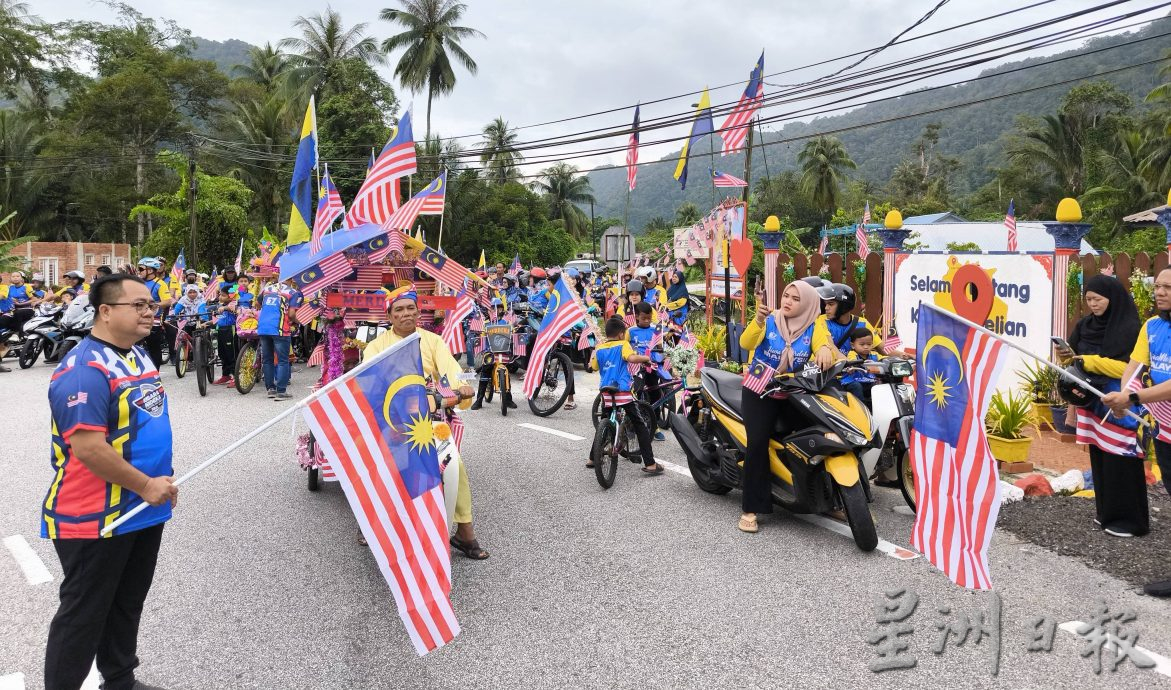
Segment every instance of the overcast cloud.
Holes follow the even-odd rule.
[[[473,134],[498,114],[514,125],[526,125],[656,99],[732,82],[739,85],[712,92],[713,103],[734,100],[762,48],[766,51],[767,74],[847,54],[885,43],[928,11],[938,0],[740,0],[736,2],[702,2],[698,0],[590,0],[586,2],[519,0],[468,0],[464,24],[483,31],[487,38],[463,44],[480,66],[475,78],[458,69],[455,94],[434,102],[433,129],[444,136]],[[306,0],[130,0],[130,4],[149,16],[172,18],[198,36],[221,41],[234,38],[258,45],[290,35],[293,18],[322,11],[323,3]],[[1079,0],[1061,0],[1034,9],[893,48],[873,60],[875,64],[948,46],[967,38],[1005,30],[1102,3]],[[953,0],[909,36],[919,35],[1019,7],[1023,2],[999,0]],[[113,20],[110,8],[90,0],[32,0],[30,9],[45,20],[84,19]],[[369,34],[380,40],[396,30],[376,17],[383,6],[398,7],[395,1],[336,0],[331,3],[348,25],[367,21]],[[632,110],[521,131],[522,141],[592,128],[629,124]],[[643,119],[687,110],[694,96],[644,107]],[[782,83],[809,80],[843,66],[844,62],[772,78]],[[1154,5],[1150,2],[1130,2],[1080,19],[1077,24]],[[399,92],[402,102],[416,101],[416,136],[421,138],[425,96]],[[621,153],[603,159],[575,161],[578,165],[621,162]],[[672,146],[644,152],[643,160],[664,155]],[[1064,51],[1078,44],[1065,44],[1029,55]],[[463,140],[465,146],[475,145],[479,137]],[[383,67],[383,74],[390,80],[392,67]],[[977,69],[957,76],[975,76]],[[1146,15],[1152,20],[1166,11]]]

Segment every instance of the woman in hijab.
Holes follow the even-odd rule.
[[[757,294],[757,314],[740,338],[740,347],[752,351],[747,371],[759,362],[779,373],[799,372],[811,358],[823,369],[832,365],[834,358],[832,346],[821,333],[815,337],[815,323],[821,312],[821,302],[816,290],[809,284],[799,281],[787,285],[781,297],[780,309],[771,313],[761,293]],[[772,513],[769,455],[769,441],[779,422],[784,423],[792,416],[787,400],[761,396],[746,388],[742,392],[742,413],[747,433],[746,455],[742,475],[742,515],[738,525],[740,530],[751,533],[758,532],[757,513]]]
[[[689,310],[689,294],[682,271],[676,269],[671,273],[667,290],[667,302],[666,306],[670,313],[671,321],[678,326],[684,326]]]
[[[1142,449],[1136,443],[1132,453],[1118,454],[1119,443],[1106,443],[1108,434],[1083,433],[1083,429],[1092,430],[1108,424],[1129,435],[1136,432],[1138,422],[1128,415],[1107,417],[1109,411],[1101,401],[1095,400],[1091,405],[1076,408],[1079,444],[1088,445],[1095,493],[1096,524],[1114,537],[1142,536],[1149,531],[1149,514]],[[1112,276],[1096,275],[1085,282],[1084,297],[1090,313],[1078,322],[1068,340],[1072,351],[1063,349],[1058,354],[1065,359],[1079,362],[1094,384],[1106,393],[1121,391],[1121,379],[1137,340],[1140,328],[1138,312],[1132,297],[1119,280]]]

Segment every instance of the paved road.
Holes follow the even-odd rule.
[[[1171,677],[1129,665],[1096,677],[1072,634],[1058,630],[1051,653],[1027,653],[1031,617],[1048,616],[1058,623],[1089,618],[1096,597],[1135,611],[1141,646],[1171,657],[1171,606],[1078,563],[996,533],[992,547],[992,574],[1004,603],[999,677],[991,679],[988,642],[932,652],[940,606],[964,612],[988,609],[991,595],[957,589],[923,559],[903,561],[878,553],[860,554],[850,539],[782,512],[764,522],[757,536],[737,532],[738,494],[718,497],[700,492],[682,469],[686,461],[673,441],[656,444],[657,453],[680,469],[653,479],[624,464],[613,490],[602,491],[584,465],[589,444],[522,425],[526,423],[589,437],[588,406],[541,421],[522,409],[504,419],[496,409],[469,414],[465,444],[473,485],[476,527],[493,558],[477,563],[455,556],[453,602],[464,632],[452,645],[417,659],[394,610],[392,598],[358,533],[338,485],[310,494],[293,456],[292,425],[281,425],[184,488],[184,500],[169,528],[141,630],[141,680],[175,688],[559,687],[1026,688],[1058,687],[1171,688]],[[0,548],[0,687],[40,686],[45,635],[55,606],[60,570],[50,544],[37,538],[37,507],[48,482],[47,366],[0,375],[8,409],[0,436],[6,481],[0,482],[0,537],[23,536],[47,566],[53,582],[31,586],[9,550]],[[284,404],[219,388],[199,399],[193,381],[164,374],[175,429],[176,465],[183,469],[268,419]],[[876,628],[874,608],[881,592],[904,586],[921,596],[909,645],[918,667],[875,675],[867,667],[876,657],[865,637]],[[895,511],[902,497],[879,488],[874,509],[881,537],[905,547],[912,519]],[[580,399],[588,404],[590,381],[584,377]],[[304,391],[311,377],[301,374],[294,387]]]

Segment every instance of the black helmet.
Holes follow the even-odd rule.
[[[645,293],[645,287],[641,280],[634,279],[628,282],[626,286],[626,292],[628,293],[632,292]]]
[[[821,286],[817,291],[822,300],[828,303],[833,302],[838,305],[836,314],[840,315],[848,313],[853,310],[856,305],[856,296],[854,291],[850,286],[840,283],[828,283]]]
[[[813,276],[808,276],[800,279],[801,281],[809,284],[815,288],[820,288],[828,283],[818,276]]]
[[[1082,386],[1065,376],[1058,378],[1057,389],[1061,398],[1071,405],[1078,407],[1085,407],[1099,400],[1097,396]],[[1065,369],[1066,374],[1078,380],[1090,384],[1090,378],[1079,363],[1074,363]]]

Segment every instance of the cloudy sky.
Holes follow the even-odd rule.
[[[463,44],[480,66],[475,78],[457,69],[458,83],[454,95],[435,101],[432,128],[444,136],[476,134],[493,117],[502,116],[512,125],[524,126],[674,96],[712,86],[712,103],[734,101],[762,47],[766,53],[766,74],[791,69],[883,44],[920,19],[938,0],[740,0],[736,2],[703,2],[696,0],[591,0],[584,2],[521,0],[468,0],[464,24],[482,31],[487,37]],[[294,17],[321,12],[323,4],[307,0],[127,0],[146,15],[174,19],[197,35],[214,40],[238,39],[254,44],[273,43],[290,34]],[[877,65],[1103,4],[1107,0],[1061,0],[1005,17],[893,47],[866,63]],[[952,0],[906,38],[918,36],[1034,3],[1005,0]],[[113,12],[103,4],[89,0],[31,0],[30,10],[48,22],[69,19],[112,20]],[[347,25],[366,21],[368,33],[380,40],[397,30],[377,17],[382,6],[398,6],[396,1],[333,0]],[[583,120],[523,129],[519,134],[526,141],[589,129],[629,125],[632,108]],[[686,95],[642,108],[643,120],[688,110],[697,97]],[[769,78],[772,83],[789,84],[816,78],[849,64],[843,61]],[[1155,1],[1130,2],[1059,25],[1070,27],[1156,5]],[[576,161],[580,165],[621,162],[622,153]],[[416,136],[421,139],[425,95],[416,100]],[[1044,55],[1073,48],[1079,43],[1066,43],[1027,54]],[[977,74],[977,69],[914,85],[923,86]],[[643,153],[643,161],[679,146],[661,145]],[[656,139],[686,134],[686,125],[657,135]],[[1128,24],[1166,14],[1166,9],[1122,22]],[[461,140],[466,147],[476,144],[478,136]],[[399,99],[409,103],[413,96],[403,91]],[[621,147],[621,138],[605,142]],[[389,80],[392,68],[381,68]]]

